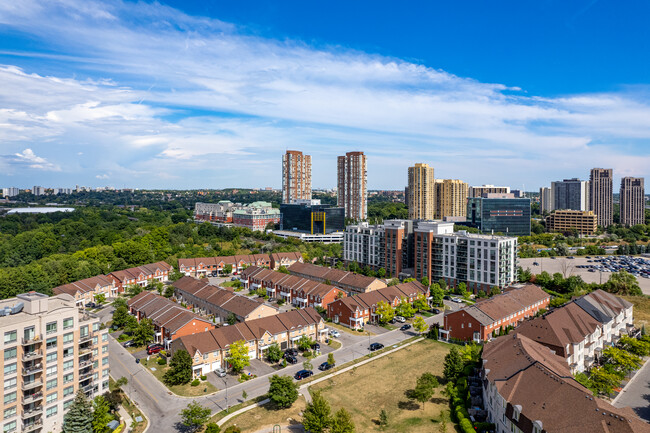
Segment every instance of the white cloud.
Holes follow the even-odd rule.
[[[1,156],[2,160],[7,164],[11,166],[34,169],[52,171],[60,171],[60,167],[46,160],[45,158],[37,156],[32,149],[28,148],[22,151],[22,152],[11,155],[5,155]]]
[[[97,179],[108,179],[109,177],[109,175],[107,174],[99,174],[94,177]]]

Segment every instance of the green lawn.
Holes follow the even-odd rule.
[[[210,394],[218,391],[217,388],[206,380],[201,382],[198,386],[191,386],[190,384],[170,386],[165,385],[170,391],[179,396],[192,397],[200,396]],[[168,370],[168,365],[158,365],[153,357],[149,362],[145,359],[141,360],[142,365],[150,371],[160,382],[164,384],[163,379],[164,373]]]

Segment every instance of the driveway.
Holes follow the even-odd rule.
[[[620,394],[613,400],[613,405],[620,408],[627,407],[631,407],[639,417],[650,423],[650,362],[647,358],[644,366],[633,376]]]

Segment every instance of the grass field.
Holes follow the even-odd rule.
[[[650,297],[646,296],[623,296],[623,298],[630,302],[634,304],[634,319],[636,326],[640,326],[644,324],[649,332],[650,330]]]
[[[158,365],[154,360],[158,358],[153,358],[148,363],[144,358],[141,362],[151,373],[173,393],[180,396],[190,397],[201,396],[213,393],[217,391],[216,387],[207,381],[203,381],[197,386],[191,386],[190,384],[170,386],[165,385],[162,379],[168,368],[166,365]],[[152,370],[153,367],[156,370]]]
[[[301,423],[301,418],[300,414],[304,409],[306,405],[305,399],[300,395],[298,399],[291,408],[282,410],[274,410],[269,404],[253,409],[230,420],[222,425],[222,431],[232,425],[236,425],[245,433],[249,432],[253,433],[266,427],[271,427],[276,424],[285,425],[297,423]]]
[[[430,340],[424,340],[397,352],[312,386],[310,390],[320,390],[331,405],[333,412],[344,406],[351,413],[358,432],[380,431],[378,420],[381,409],[385,409],[388,414],[389,426],[383,431],[416,433],[425,432],[436,432],[440,429],[438,423],[441,410],[448,410],[448,399],[442,395],[442,386],[438,388],[432,400],[422,405],[406,398],[407,391],[414,388],[417,376],[428,371],[441,379],[444,357],[450,346]],[[454,429],[451,424],[447,426],[448,433]]]

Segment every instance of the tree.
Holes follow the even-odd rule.
[[[642,357],[650,355],[650,343],[627,336],[622,336],[618,343],[621,348],[637,356]]]
[[[418,381],[415,388],[412,393],[412,397],[419,402],[422,403],[422,407],[424,411],[424,403],[429,400],[433,396],[434,392],[434,388],[430,384],[425,381]]]
[[[207,424],[204,433],[220,433],[221,430],[217,423],[211,422]]]
[[[244,389],[242,392],[242,400],[245,401],[247,399],[248,395],[246,391]]]
[[[153,341],[154,333],[154,328],[153,323],[151,319],[141,319],[138,325],[133,334],[133,342],[136,347],[147,345]]]
[[[68,410],[64,417],[62,428],[62,433],[93,433],[93,420],[92,405],[86,398],[85,394],[80,390],[76,395],[73,403]]]
[[[174,296],[174,286],[172,285],[170,285],[166,287],[164,291],[163,296],[167,298],[170,298]]]
[[[643,363],[641,358],[633,354],[621,349],[613,347],[609,347],[602,352],[602,359],[605,364],[611,364],[615,371],[617,371],[626,374],[640,367]]]
[[[331,351],[328,355],[327,362],[330,365],[335,365],[335,361],[334,356],[332,352]]]
[[[428,287],[430,284],[428,277],[423,277],[421,280],[422,285],[425,285],[423,286]]]
[[[313,370],[313,365],[308,360],[303,362],[303,369],[306,370]]]
[[[129,335],[133,335],[137,330],[139,325],[138,321],[135,316],[131,315],[127,315],[126,322],[124,326],[124,331]]]
[[[281,349],[279,345],[276,343],[274,343],[268,347],[266,355],[268,361],[272,363],[279,362],[282,358],[283,354]]]
[[[141,293],[144,289],[140,286],[136,284],[130,284],[132,285],[127,285],[125,288],[125,292],[128,297],[132,298],[136,296]]]
[[[379,322],[384,324],[390,322],[395,316],[395,309],[388,302],[384,301],[379,301],[376,308],[375,312],[378,316]]]
[[[187,407],[181,411],[181,423],[192,431],[196,431],[200,429],[209,421],[211,413],[211,409],[204,407],[194,401],[189,403]]]
[[[306,430],[312,433],[323,433],[327,431],[332,422],[331,413],[331,409],[329,404],[319,391],[311,391],[312,400],[303,411],[303,425]]]
[[[298,397],[297,384],[293,382],[292,378],[288,376],[283,376],[273,375],[269,380],[270,384],[268,396],[275,406],[282,409],[291,407]]]
[[[118,297],[113,300],[112,305],[115,309],[122,307],[127,308],[127,312],[128,310],[128,305],[126,299],[123,297]]]
[[[421,295],[418,295],[413,303],[413,307],[418,311],[427,310],[429,306],[426,298],[424,294],[419,294]]]
[[[444,378],[448,381],[453,381],[459,376],[463,369],[463,362],[460,355],[458,349],[453,345],[449,353],[445,355],[443,372]]]
[[[447,431],[447,424],[449,420],[448,415],[446,410],[442,410],[440,414],[440,416],[439,429],[440,433],[446,433]]]
[[[228,324],[229,325],[233,325],[237,323],[237,319],[235,314],[231,312],[227,315],[226,321]]]
[[[427,331],[428,327],[427,323],[425,321],[422,317],[418,316],[413,320],[413,328],[420,334],[426,331]]]
[[[112,320],[112,324],[122,329],[127,323],[129,315],[128,310],[126,306],[122,306],[120,305],[114,310]]]
[[[110,431],[107,425],[113,418],[110,413],[110,406],[107,401],[103,396],[97,396],[93,402],[93,415],[92,425],[94,433],[107,433]]]
[[[278,269],[278,272],[286,274],[290,274],[289,273],[288,269],[284,266],[280,266]]]
[[[232,273],[233,269],[232,265],[230,264],[226,264],[225,266],[224,264],[223,272],[224,274],[229,275]]]
[[[379,424],[382,430],[384,430],[388,425],[388,415],[385,409],[382,409],[380,413],[379,420]]]
[[[302,335],[296,344],[299,349],[303,351],[307,350],[311,347],[314,342],[306,335]]]
[[[126,385],[128,384],[128,380],[126,377],[122,376],[115,381],[115,389],[120,391],[121,393],[122,389],[121,388]]]
[[[500,294],[501,294],[501,291],[499,287],[497,286],[493,286],[490,291],[490,297],[493,296]]]
[[[415,309],[413,307],[408,301],[406,297],[402,297],[400,304],[399,303],[395,309],[395,314],[399,316],[401,316],[405,318],[409,318],[413,317],[415,313]]]
[[[613,389],[619,387],[621,383],[621,377],[614,372],[610,371],[603,367],[596,367],[591,369],[589,379],[592,386],[590,388],[597,394],[610,395],[613,391]]]
[[[168,366],[170,367],[165,373],[162,380],[169,386],[186,384],[190,382],[192,378],[192,367],[193,363],[192,358],[186,350],[178,350],[173,355]]]
[[[379,268],[377,271],[377,277],[383,279],[385,277],[386,273],[386,269],[384,268]]]
[[[604,286],[605,290],[609,292],[621,295],[629,295],[640,296],[642,293],[637,280],[635,276],[623,270],[612,274],[611,275],[608,281]]]
[[[227,362],[231,365],[232,370],[236,372],[241,372],[243,368],[250,365],[250,359],[248,353],[248,347],[242,339],[231,344],[230,347],[228,357],[226,358]]]
[[[424,372],[417,380],[417,383],[423,383],[429,386],[433,389],[437,388],[439,385],[439,383],[436,377],[432,374],[428,372]]]
[[[438,284],[442,290],[446,290],[447,288],[447,283],[443,278],[439,279]]]
[[[443,303],[443,299],[445,295],[445,293],[442,289],[438,283],[431,284],[430,295],[432,298],[432,303],[435,305],[440,305]]]
[[[101,305],[105,303],[106,299],[106,295],[102,293],[99,293],[94,295],[94,300],[97,305]]]
[[[344,408],[340,408],[335,414],[332,421],[329,433],[355,433],[355,426],[351,418],[350,413]]]

